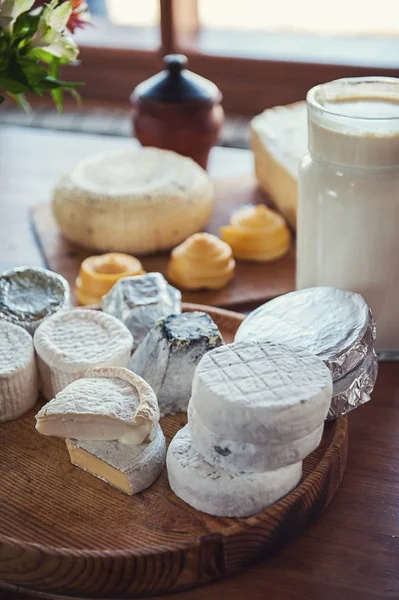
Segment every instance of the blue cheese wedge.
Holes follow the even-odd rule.
[[[266,444],[271,452],[274,445],[289,444],[314,432],[322,425],[328,412],[332,396],[332,378],[330,372],[321,359],[304,350],[298,350],[266,341],[227,344],[208,352],[201,360],[194,374],[191,401],[201,421],[209,430],[221,434],[224,439],[253,444]]]
[[[188,312],[183,314],[171,315],[158,321],[141,343],[134,354],[130,365],[132,370],[144,378],[153,388],[158,398],[161,415],[164,416],[181,412],[186,412],[191,393],[191,387],[195,369],[203,356],[211,350],[223,344],[223,338],[210,316],[202,312]]]
[[[140,377],[124,368],[111,367],[88,370],[85,377],[70,384],[52,400],[43,406],[36,416],[36,430],[44,435],[76,439],[86,441],[107,441],[116,440],[128,445],[137,445],[151,441],[154,437],[159,419],[159,410],[156,396],[150,386]]]
[[[34,406],[38,397],[38,375],[34,349],[31,335],[23,328],[9,322],[0,320],[0,423],[18,418]]]
[[[82,377],[89,368],[110,366],[127,367],[130,359],[133,342],[133,337],[126,327],[118,319],[99,311],[84,309],[74,309],[72,310],[59,312],[45,320],[36,331],[34,337],[34,343],[37,354],[43,394],[47,401],[51,399],[68,385],[77,379]]]
[[[302,463],[300,462],[277,470],[259,473],[248,473],[227,471],[207,463],[195,449],[191,437],[189,427],[185,426],[174,437],[169,447],[167,455],[167,463],[168,477],[171,488],[177,496],[196,509],[212,515],[224,517],[244,517],[253,515],[265,509],[291,491],[299,483],[302,473]]]
[[[212,431],[202,423],[192,403],[190,403],[188,410],[188,423],[194,447],[208,463],[224,469],[249,473],[254,472],[261,472],[278,469],[301,461],[318,447],[322,437],[325,423],[320,424],[315,430],[298,439],[294,439],[288,442],[260,443],[253,443],[228,439],[220,432]],[[222,423],[219,428],[223,430]]]
[[[93,475],[119,490],[129,495],[138,493],[152,485],[162,471],[165,463],[166,451],[166,442],[161,428],[158,424],[153,441],[133,446],[116,441],[103,442],[99,441],[83,441],[67,439],[66,443],[72,464]]]
[[[134,348],[136,348],[152,327],[156,324],[157,320],[168,315],[181,313],[181,295],[180,291],[169,285],[161,273],[148,273],[147,275],[121,278],[102,299],[102,308],[104,312],[113,315],[124,323],[134,337]]]

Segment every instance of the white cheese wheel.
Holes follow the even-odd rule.
[[[205,171],[191,159],[169,151],[152,148],[133,148],[92,156],[80,162],[69,172],[63,176],[54,190],[53,201],[53,211],[57,222],[64,236],[71,241],[102,252],[112,251],[136,254],[146,254],[168,249],[177,245],[190,235],[203,229],[210,217],[214,201],[213,186]]]
[[[36,417],[36,428],[41,434],[66,438],[104,441],[117,440],[128,445],[138,445],[152,440],[159,420],[159,410],[156,395],[148,383],[128,369],[117,367],[106,367],[88,370],[84,377],[73,382],[57,394],[55,398],[42,407]]]
[[[257,444],[227,439],[220,431],[216,433],[205,426],[199,417],[192,403],[190,403],[188,409],[188,423],[193,443],[195,448],[207,462],[217,467],[232,471],[253,472],[260,472],[277,469],[301,461],[319,446],[323,433],[324,424],[319,425],[316,430],[296,440],[279,443],[278,442]]]
[[[15,419],[22,415],[35,405],[38,397],[38,376],[32,337],[26,330],[21,327],[6,321],[0,320],[0,423]]]
[[[74,309],[57,313],[44,321],[35,332],[34,343],[37,354],[43,395],[48,401],[52,398],[69,384],[82,377],[88,369],[95,367],[116,366],[127,367],[130,358],[133,341],[133,337],[124,324],[114,317],[99,311],[84,309]]]
[[[313,432],[322,425],[328,412],[332,396],[332,380],[330,372],[321,359],[303,350],[296,350],[267,341],[232,343],[212,350],[203,357],[194,374],[191,401],[201,420],[211,431],[222,432],[226,439],[257,444],[283,444],[297,440]]]
[[[277,501],[292,490],[299,483],[302,473],[302,463],[300,462],[277,470],[259,473],[247,473],[227,471],[208,464],[194,448],[189,429],[188,424],[176,434],[169,447],[167,455],[167,465],[169,482],[172,489],[177,496],[198,510],[217,516],[226,517],[245,517],[258,513]]]
[[[165,464],[166,448],[166,442],[161,428],[158,424],[155,432],[155,436],[152,442],[133,446],[129,446],[117,441],[102,442],[98,441],[82,441],[67,439],[66,442],[72,464],[101,479],[110,485],[129,495],[135,494],[149,487],[158,478]]]
[[[285,106],[278,106],[266,110],[251,121],[250,130],[250,145],[254,153],[256,177],[260,185],[270,196],[277,207],[285,216],[291,226],[296,227],[297,203],[297,183],[300,161],[307,152],[308,142],[307,113],[305,101]]]

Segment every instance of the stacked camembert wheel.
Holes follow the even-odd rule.
[[[198,510],[218,516],[242,517],[257,513],[276,501],[295,487],[301,478],[302,460],[318,446],[322,436],[323,426],[332,398],[332,380],[330,372],[321,359],[305,351],[292,349],[266,341],[238,343],[222,346],[211,351],[202,358],[195,372],[188,414],[188,425],[176,434],[168,450],[167,463],[170,485],[176,494]]]
[[[159,425],[159,410],[156,396],[151,387],[140,377],[125,368],[110,367],[90,369],[84,377],[71,383],[42,408],[36,416],[36,428],[41,434],[65,438],[72,463],[129,495],[134,494],[150,486],[160,474],[164,465],[166,450],[165,438]]]

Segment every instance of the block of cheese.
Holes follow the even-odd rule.
[[[64,236],[72,242],[100,251],[112,251],[133,254],[148,254],[172,248],[192,234],[202,229],[209,219],[213,208],[214,198],[213,186],[206,172],[191,159],[170,151],[153,148],[131,148],[93,156],[80,162],[61,178],[54,191],[53,200],[53,211],[57,222]]]
[[[222,433],[225,439],[266,445],[289,443],[313,432],[323,423],[328,411],[332,396],[332,380],[330,372],[321,359],[304,350],[298,350],[266,341],[236,342],[210,351],[202,358],[194,374],[191,401],[201,420],[211,431]]]
[[[299,102],[285,106],[279,106],[266,110],[251,121],[250,132],[250,145],[254,153],[256,177],[262,189],[268,193],[276,206],[284,215],[292,227],[296,228],[297,200],[297,179],[300,162],[307,151],[308,141],[306,102]]]
[[[191,389],[195,368],[204,354],[210,350],[223,344],[223,339],[216,325],[208,314],[201,312],[189,312],[181,314],[168,316],[160,320],[150,331],[136,350],[130,364],[130,368],[145,379],[153,388],[158,398],[161,415],[164,416],[181,412],[186,412],[191,393]]]
[[[300,438],[287,442],[278,442],[258,444],[228,439],[220,432],[224,428],[221,422],[219,432],[212,431],[202,423],[192,403],[190,403],[188,409],[188,423],[194,447],[208,463],[227,470],[247,472],[259,472],[277,469],[301,461],[318,447],[322,437],[325,423],[320,424],[314,431]]]
[[[0,423],[15,419],[22,415],[35,405],[38,397],[38,375],[34,349],[31,335],[23,328],[9,322],[0,320]]]
[[[161,428],[158,424],[153,442],[132,446],[116,441],[103,442],[99,441],[82,441],[67,439],[66,442],[72,464],[95,476],[128,495],[133,495],[151,486],[161,473],[165,463],[166,449],[166,442]]]
[[[124,323],[134,337],[134,349],[138,345],[148,332],[155,324],[158,319],[169,315],[181,313],[181,292],[169,284],[161,273],[155,272],[141,276],[129,277],[119,280],[108,293],[102,297],[102,307],[103,311],[116,317]]]
[[[170,486],[176,495],[196,509],[212,515],[224,517],[244,517],[258,513],[277,501],[292,490],[299,483],[302,473],[302,463],[300,462],[277,470],[259,473],[247,473],[227,471],[207,463],[195,449],[192,442],[188,424],[174,436],[167,453],[167,467]]]
[[[59,312],[45,320],[36,331],[34,337],[34,343],[37,354],[43,394],[48,401],[73,381],[82,377],[89,368],[100,366],[115,366],[126,367],[130,358],[133,341],[133,337],[124,324],[114,317],[99,311],[84,309],[75,309]]]
[[[36,430],[44,435],[92,441],[104,441],[117,440],[128,445],[138,445],[152,440],[159,420],[159,410],[156,396],[150,385],[141,378],[127,369],[118,367],[108,367],[88,370],[85,377],[73,382],[57,394],[55,398],[43,406],[36,416]]]

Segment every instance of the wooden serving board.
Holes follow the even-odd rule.
[[[216,518],[195,510],[175,496],[168,484],[166,469],[151,487],[138,495],[130,497],[114,489],[98,479],[71,465],[64,440],[39,435],[34,428],[37,406],[21,419],[0,425],[0,588],[11,590],[23,587],[41,598],[57,599],[61,597],[129,599],[175,592],[226,577],[243,568],[259,557],[269,555],[284,545],[318,517],[331,500],[341,481],[346,464],[348,435],[347,416],[327,425],[320,447],[305,460],[302,480],[295,490],[265,511],[249,518]],[[231,341],[244,316],[237,313],[203,306],[185,305],[184,310],[206,310],[218,325],[227,342]],[[161,424],[168,442],[186,422],[185,414],[162,419]]]
[[[275,297],[289,292],[295,289],[295,252],[293,247],[287,256],[277,261],[266,264],[260,264],[245,262],[237,262],[235,278],[225,289],[213,291],[183,292],[183,301],[229,308],[251,309]],[[32,213],[32,222],[43,255],[48,268],[62,274],[71,282],[75,281],[82,260],[93,253],[73,245],[62,237],[53,217],[50,204],[46,203],[36,206]],[[239,178],[215,180],[216,194],[215,210],[206,230],[217,235],[219,227],[228,223],[231,213],[237,208],[245,204],[255,204],[261,202],[269,203],[252,178],[247,176]],[[146,271],[158,271],[166,275],[169,252],[140,258]]]

